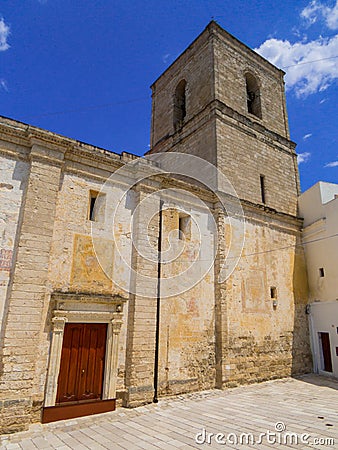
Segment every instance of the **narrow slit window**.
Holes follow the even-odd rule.
[[[95,221],[95,205],[96,199],[98,195],[98,192],[92,191],[90,191],[89,210],[88,219],[92,221]]]
[[[90,190],[89,197],[89,204],[88,219],[91,221],[99,222],[103,222],[104,220],[105,208],[105,194],[103,194],[97,191]]]
[[[265,177],[264,175],[260,175],[260,185],[261,195],[261,199],[262,203],[266,203],[265,186]]]
[[[186,82],[185,80],[181,80],[179,84],[177,85],[174,96],[174,113],[173,122],[175,130],[180,129],[183,125],[184,119],[186,115]]]
[[[331,372],[331,374],[333,370],[331,354],[331,350],[330,335],[328,332],[320,332],[318,333],[319,339],[320,356],[321,364],[321,369],[327,372]]]
[[[324,268],[319,268],[319,275],[320,277],[324,277],[325,275]]]

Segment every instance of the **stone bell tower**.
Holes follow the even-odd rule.
[[[195,40],[152,85],[152,99],[151,149],[149,153],[173,151],[193,154],[205,159],[214,164],[226,175],[233,185],[239,197],[254,203],[263,204],[282,212],[295,215],[299,186],[297,164],[294,143],[290,141],[286,108],[283,76],[284,72],[273,65],[221,28],[216,22],[212,21]]]

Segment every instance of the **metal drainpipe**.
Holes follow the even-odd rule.
[[[161,260],[162,238],[162,214],[163,202],[161,199],[160,203],[159,218],[159,224],[158,247],[158,255],[157,278],[158,276],[157,285],[157,294],[156,317],[156,323],[155,346],[154,371],[154,393],[153,402],[158,404],[158,373],[159,351],[159,342],[160,320],[160,298],[161,276]]]

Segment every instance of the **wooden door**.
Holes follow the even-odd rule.
[[[332,362],[331,355],[330,340],[329,333],[327,332],[321,332],[320,335],[321,344],[322,348],[323,361],[324,365],[323,370],[328,372],[332,372]]]
[[[88,400],[97,400],[102,399],[102,396],[107,328],[107,324],[82,324],[73,323],[65,325],[63,344],[61,358],[56,404],[71,402],[78,402]]]

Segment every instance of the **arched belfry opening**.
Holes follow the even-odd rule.
[[[261,105],[260,94],[260,90],[258,82],[256,78],[252,74],[248,73],[245,75],[246,81],[246,87],[247,105],[247,109],[249,113],[254,115],[262,119]]]
[[[182,127],[186,113],[186,82],[185,80],[181,80],[178,84],[175,91],[174,98],[173,124],[175,129],[175,130],[181,127]]]

